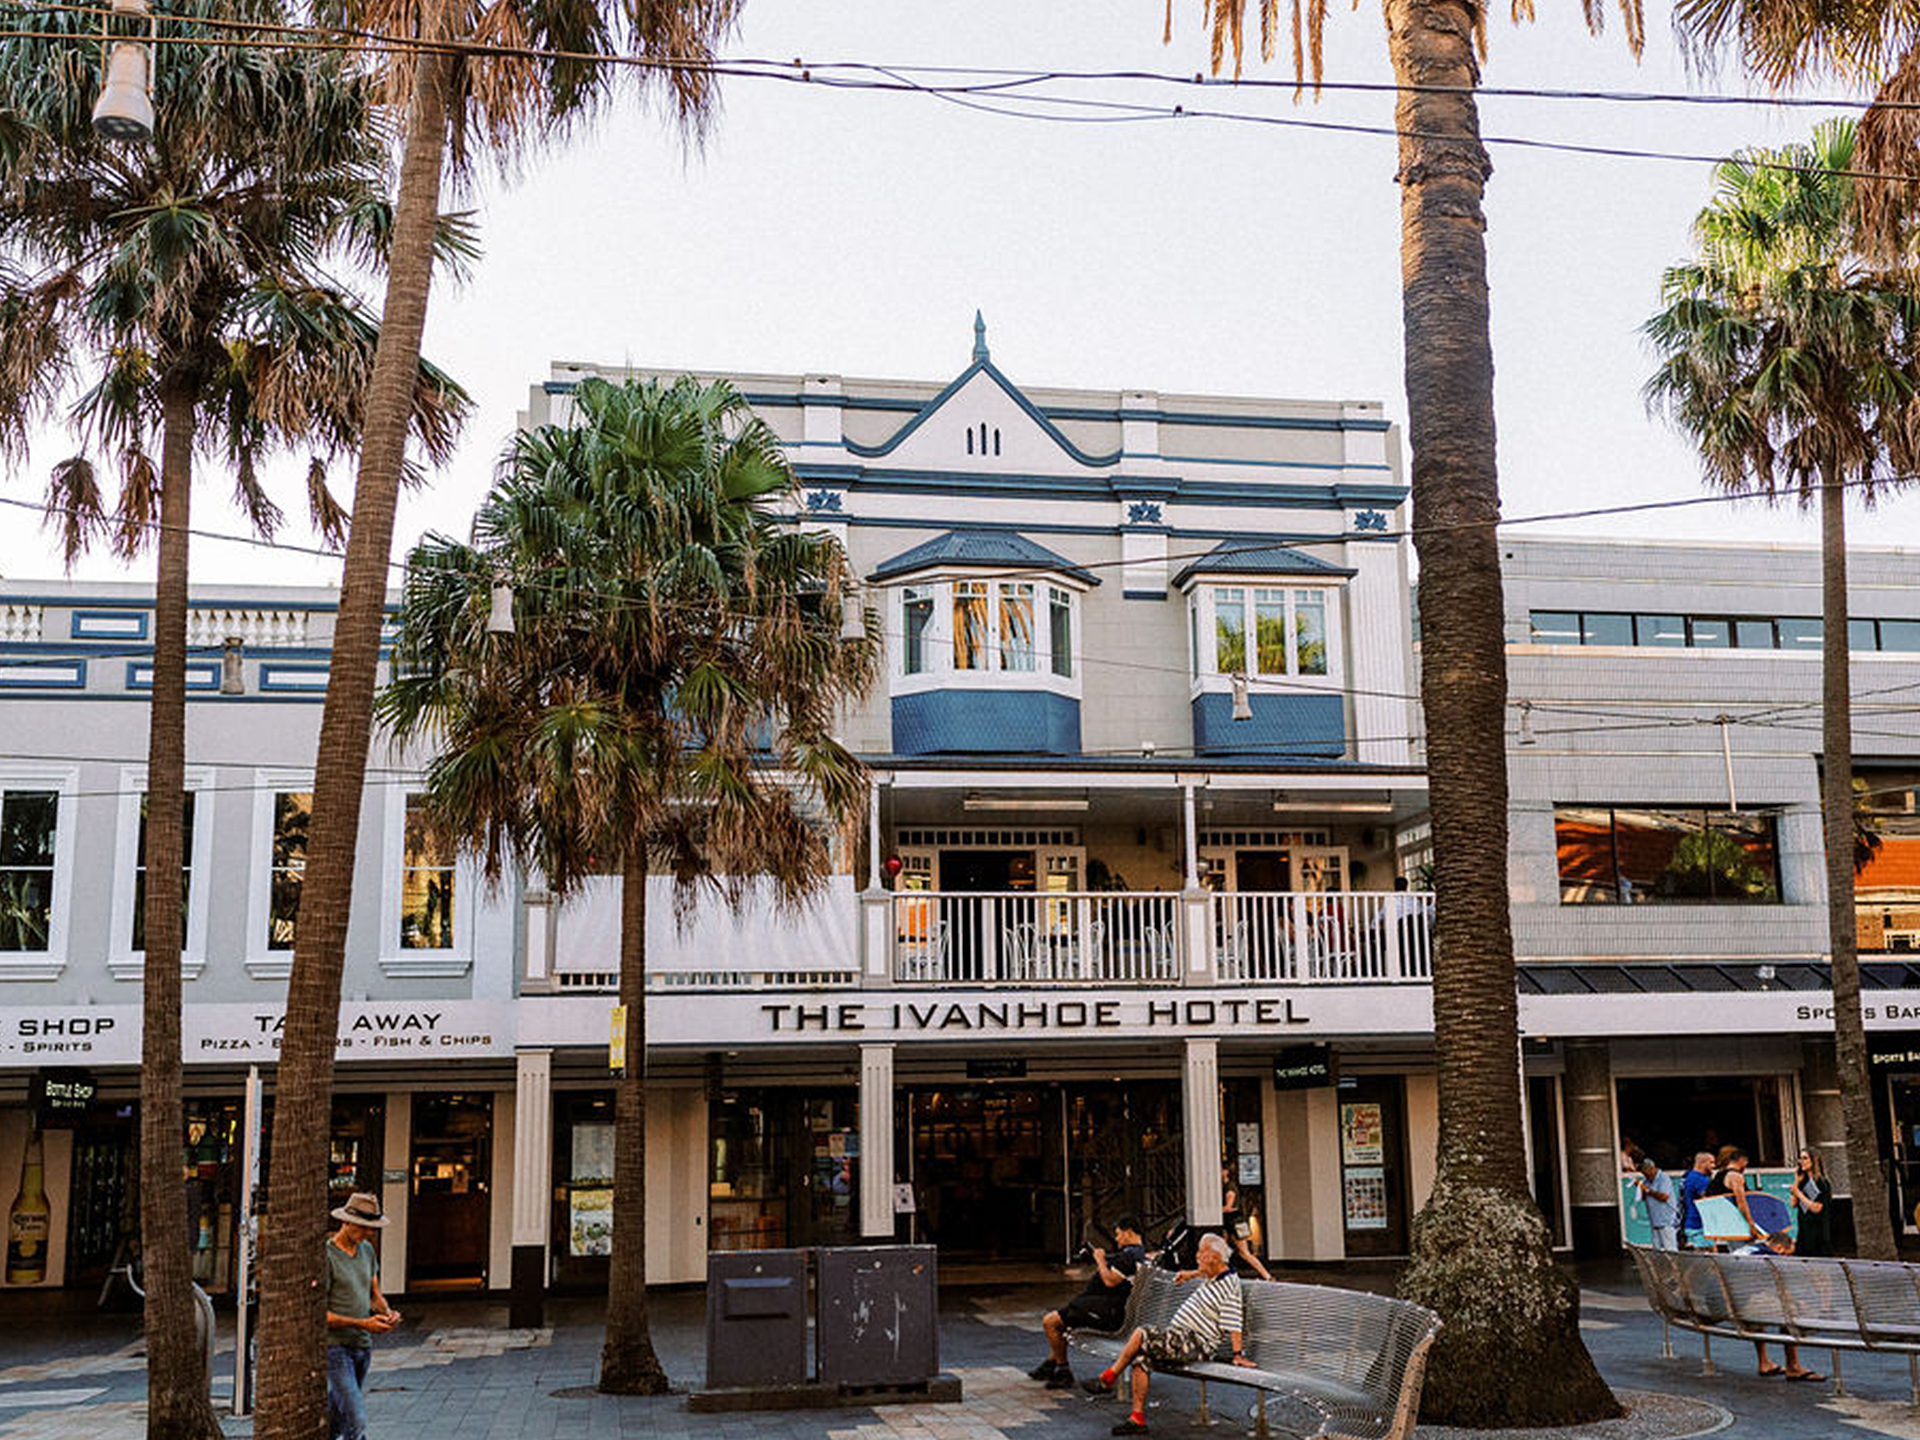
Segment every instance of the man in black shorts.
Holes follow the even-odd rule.
[[[1074,1383],[1068,1360],[1066,1336],[1069,1329],[1112,1333],[1122,1325],[1133,1273],[1147,1261],[1137,1218],[1127,1213],[1113,1223],[1114,1254],[1097,1247],[1091,1250],[1095,1268],[1084,1291],[1065,1305],[1045,1315],[1042,1326],[1050,1348],[1050,1356],[1029,1373],[1032,1379],[1045,1381],[1048,1389],[1069,1389]]]

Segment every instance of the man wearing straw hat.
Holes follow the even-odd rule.
[[[376,1195],[357,1192],[330,1215],[342,1224],[327,1243],[328,1281],[326,1301],[328,1334],[327,1359],[330,1435],[336,1440],[365,1440],[364,1388],[371,1357],[372,1335],[389,1332],[402,1318],[388,1304],[378,1285],[378,1258],[371,1238],[388,1224]]]

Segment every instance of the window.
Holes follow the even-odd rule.
[[[408,795],[406,802],[401,884],[400,948],[404,949],[450,949],[454,947],[455,847],[443,831],[431,823],[422,796]]]
[[[1734,621],[1734,634],[1736,647],[1744,649],[1759,649],[1774,648],[1775,642],[1773,623],[1770,619],[1739,619]]]
[[[268,950],[289,950],[293,948],[303,879],[312,806],[312,792],[278,792],[274,798],[274,821],[269,889]]]
[[[1256,671],[1262,674],[1284,674],[1287,670],[1286,654],[1287,648],[1286,593],[1279,590],[1256,590],[1255,598]]]
[[[1778,903],[1780,899],[1774,817],[1764,814],[1704,809],[1561,807],[1554,813],[1562,904],[1715,903]]]
[[[1576,645],[1581,643],[1581,631],[1580,616],[1573,612],[1533,611],[1531,617],[1531,641],[1536,644],[1559,645]]]
[[[0,793],[0,952],[37,952],[51,949],[54,865],[59,795],[55,790],[8,790]]]
[[[1880,620],[1878,624],[1879,649],[1886,651],[1920,652],[1920,620]]]
[[[1029,582],[999,584],[999,637],[1001,668],[1008,671],[1025,672],[1036,670],[1037,662],[1037,642],[1035,632],[1034,600],[1035,586]]]
[[[1858,652],[1870,652],[1879,648],[1876,635],[1876,621],[1855,619],[1849,621],[1849,649]]]
[[[1617,646],[1631,646],[1633,642],[1632,616],[1618,613],[1586,613],[1583,618],[1582,643],[1586,645]]]
[[[1294,647],[1293,673],[1307,675],[1326,675],[1328,671],[1325,602],[1323,594],[1300,591],[1292,596],[1295,616],[1293,629]]]
[[[978,581],[963,581],[954,583],[952,613],[953,667],[957,671],[988,669],[988,584]]]
[[[1245,592],[1239,589],[1221,589],[1214,594],[1216,660],[1215,669],[1223,673],[1241,673],[1247,667]]]
[[[929,652],[929,636],[934,614],[934,599],[932,589],[925,587],[907,587],[903,593],[903,624],[904,634],[903,667],[906,674],[921,674],[931,668],[931,656]]]
[[[1650,647],[1685,647],[1687,643],[1687,628],[1683,617],[1676,615],[1639,615],[1634,618],[1635,641],[1638,645]]]
[[[1689,644],[1696,648],[1730,648],[1732,643],[1730,622],[1720,618],[1695,617],[1689,621]]]
[[[135,862],[133,904],[131,920],[131,949],[136,952],[145,950],[145,910],[147,886],[147,821],[148,797],[143,795],[140,802]],[[183,829],[181,847],[182,873],[181,880],[182,938],[184,946],[187,931],[187,911],[190,895],[195,804],[195,793],[189,791],[184,794]]]
[[[1072,650],[1072,603],[1070,593],[1057,587],[1049,587],[1050,605],[1050,633],[1049,638],[1052,674],[1069,679],[1073,673]]]
[[[1821,648],[1824,625],[1820,619],[1782,618],[1775,622],[1780,649],[1817,649]]]

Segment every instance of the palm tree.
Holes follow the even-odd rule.
[[[270,535],[282,515],[255,473],[256,457],[277,444],[308,448],[307,506],[321,533],[340,539],[347,517],[325,487],[325,460],[352,444],[376,333],[353,295],[325,267],[375,243],[382,151],[370,132],[372,88],[336,59],[213,45],[175,45],[159,69],[152,95],[165,143],[127,150],[95,137],[88,114],[98,83],[95,46],[51,37],[0,41],[0,256],[0,438],[18,448],[29,421],[67,408],[84,442],[117,452],[122,486],[110,515],[93,464],[83,454],[56,467],[46,502],[69,564],[97,537],[129,560],[152,543],[158,549],[144,859],[150,875],[182,874],[190,495],[195,451],[217,447],[234,469],[237,499],[258,531]],[[182,895],[159,883],[145,893],[140,1214],[146,1301],[150,1436],[217,1437],[193,1308],[185,1192],[180,1184]],[[465,401],[458,389],[428,369],[416,381],[412,418],[429,454],[444,455]],[[172,34],[226,36],[192,22],[217,10],[204,0],[169,20]],[[84,37],[92,21],[50,14],[36,28]],[[216,18],[284,19],[282,10],[256,4],[240,18],[223,3]]]
[[[1735,51],[1744,70],[1779,91],[1819,76],[1874,86],[1874,99],[1859,123],[1854,158],[1860,177],[1853,189],[1856,226],[1852,243],[1858,253],[1890,264],[1913,255],[1916,221],[1920,219],[1920,36],[1920,12],[1898,0],[1869,0],[1843,5],[1809,4],[1804,0],[1679,0],[1674,13],[1676,32],[1702,62]]]
[[[1715,195],[1695,222],[1696,258],[1665,272],[1662,309],[1644,328],[1661,362],[1646,388],[1650,405],[1665,412],[1699,447],[1708,482],[1729,491],[1820,506],[1822,536],[1823,608],[1822,799],[1836,1049],[1859,1251],[1869,1258],[1896,1259],[1888,1189],[1872,1109],[1861,1004],[1854,895],[1858,826],[1852,763],[1845,500],[1848,487],[1870,504],[1878,490],[1912,474],[1920,455],[1920,301],[1904,278],[1875,270],[1859,253],[1852,168],[1857,130],[1850,120],[1817,127],[1809,144],[1747,154],[1717,168]]]
[[[534,139],[559,134],[607,96],[616,69],[666,91],[685,133],[697,137],[718,104],[714,76],[702,66],[734,22],[741,0],[541,0],[473,0],[462,5],[433,0],[343,1],[322,6],[322,16],[366,33],[414,36],[424,43],[409,61],[391,61],[385,72],[394,106],[405,111],[381,336],[372,366],[354,495],[356,524],[348,537],[316,766],[311,839],[288,992],[288,1019],[279,1056],[268,1209],[261,1228],[262,1316],[256,1433],[260,1440],[311,1440],[325,1423],[325,1377],[314,1360],[324,1345],[322,1222],[300,1200],[323,1182],[342,970],[397,498],[405,471],[407,409],[426,316],[443,170],[468,168],[482,140],[510,156]],[[434,46],[446,42],[507,43],[580,58],[462,55]],[[626,70],[590,59],[616,53],[669,63]]]
[[[1384,0],[1388,48],[1399,91],[1396,110],[1402,211],[1403,321],[1414,538],[1420,564],[1421,668],[1436,894],[1433,996],[1439,1115],[1438,1162],[1433,1194],[1413,1226],[1413,1257],[1399,1290],[1445,1317],[1422,1394],[1424,1420],[1473,1427],[1530,1427],[1575,1423],[1620,1413],[1578,1334],[1578,1285],[1553,1264],[1549,1233],[1528,1190],[1519,1080],[1516,978],[1504,864],[1487,861],[1508,854],[1505,634],[1497,524],[1499,515],[1483,197],[1492,166],[1480,140],[1475,100],[1488,11],[1471,0]],[[1295,78],[1319,80],[1325,4],[1293,0]],[[1207,0],[1215,71],[1231,48],[1237,73],[1244,53],[1245,0]],[[1261,49],[1271,59],[1279,28],[1279,0],[1260,0]],[[1627,44],[1637,54],[1644,34],[1639,0],[1620,0]],[[1604,15],[1599,0],[1583,0],[1585,19],[1597,31]]]
[[[145,838],[149,874],[182,873],[190,494],[194,453],[216,447],[234,470],[237,500],[257,530],[270,535],[282,516],[254,469],[263,451],[286,444],[310,450],[306,501],[316,527],[337,541],[347,516],[325,487],[325,461],[352,445],[377,333],[350,290],[327,273],[328,258],[364,258],[379,245],[381,152],[368,127],[375,96],[337,60],[216,45],[171,47],[152,94],[165,143],[128,151],[95,138],[88,114],[98,82],[94,45],[18,37],[0,44],[0,211],[0,405],[6,440],[18,447],[30,419],[56,411],[78,385],[70,415],[84,442],[116,451],[122,482],[110,514],[93,463],[82,455],[56,466],[46,505],[69,564],[97,537],[129,560],[151,543],[158,550]],[[140,1198],[152,1436],[217,1436],[193,1309],[185,1193],[178,1182],[182,1123],[180,1030],[182,897],[157,884],[145,894]],[[446,454],[466,398],[442,375],[420,368],[410,417],[429,455]],[[201,16],[278,20],[284,12],[258,3],[240,16],[202,1],[169,21],[173,34],[227,36],[192,23]],[[91,21],[50,14],[37,28],[85,37]]]
[[[773,507],[792,498],[796,483],[773,435],[728,384],[584,381],[575,396],[576,420],[517,435],[476,521],[472,546],[432,536],[411,554],[392,681],[379,704],[397,746],[419,737],[438,747],[425,779],[428,809],[479,854],[494,880],[510,865],[536,866],[556,893],[569,894],[594,874],[617,869],[622,885],[619,1003],[625,1007],[627,1067],[617,1083],[612,1273],[599,1388],[616,1393],[661,1393],[667,1384],[648,1335],[644,1264],[646,907],[649,875],[665,867],[683,907],[706,882],[737,904],[749,883],[771,884],[789,902],[804,896],[830,869],[829,836],[862,812],[865,770],[832,735],[837,717],[872,681],[877,647],[839,638],[847,560],[837,542],[780,522]],[[514,633],[488,633],[489,595],[505,579],[514,585]]]

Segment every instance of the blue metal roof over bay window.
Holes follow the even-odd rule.
[[[1090,587],[1100,584],[1098,578],[1057,553],[1017,533],[998,529],[954,529],[882,561],[869,578],[878,581],[948,566],[989,566],[1062,574]]]
[[[1228,540],[1222,542],[1211,552],[1193,561],[1181,570],[1174,580],[1175,587],[1183,587],[1190,578],[1215,575],[1267,575],[1315,578],[1352,577],[1356,573],[1353,569],[1332,564],[1286,544]]]

